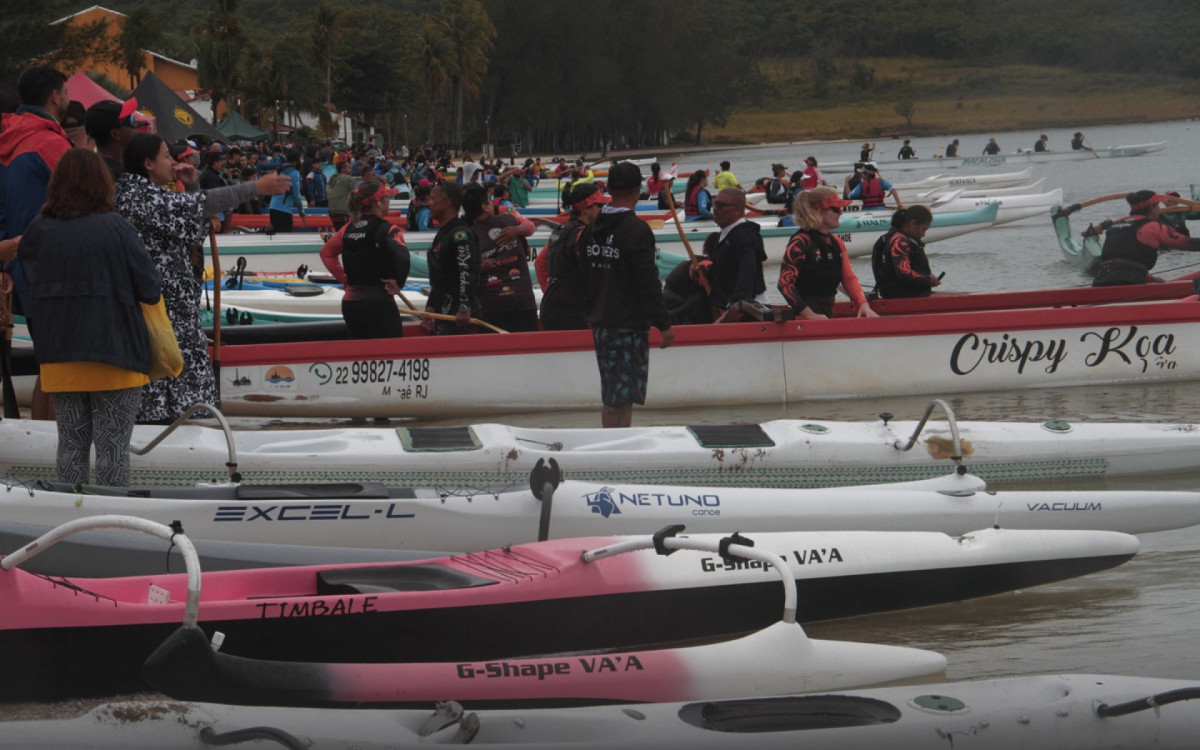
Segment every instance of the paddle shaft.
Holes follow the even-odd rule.
[[[401,291],[399,297],[409,309],[406,311],[416,316],[437,320],[458,321],[455,316],[419,310],[410,302]],[[507,333],[509,332],[484,321],[472,317],[469,321],[473,324],[487,328],[498,333]]]
[[[678,216],[678,212],[669,185],[666,189],[667,193],[667,198],[670,210],[679,235],[693,265],[697,264],[697,258],[687,238],[681,222]],[[706,295],[711,295],[711,290],[708,278],[703,272],[698,274],[699,282]]]

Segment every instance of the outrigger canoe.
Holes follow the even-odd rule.
[[[960,309],[940,314],[889,314],[873,319],[789,320],[677,327],[675,345],[665,350],[653,349],[647,406],[663,408],[761,403],[794,404],[815,400],[923,394],[932,395],[1078,385],[1185,381],[1200,374],[1200,297],[1145,302],[1147,284],[1099,293],[1097,299],[1126,299],[1126,304],[1088,305],[1086,290],[1080,290],[1073,306],[979,309],[971,295],[932,295],[932,306],[889,304],[891,310]],[[598,409],[600,393],[592,339],[587,331],[545,332],[434,337],[411,325],[402,339],[346,340],[342,323],[239,327],[226,329],[221,350],[223,411],[238,417],[470,417],[563,409]],[[16,357],[18,396],[27,402],[33,370]],[[1164,287],[1167,295],[1180,293],[1179,284]]]
[[[718,488],[693,484],[658,485],[563,480],[554,460],[531,471],[529,487],[431,486],[393,486],[370,483],[113,488],[0,478],[0,517],[8,524],[50,527],[93,515],[131,515],[161,522],[181,521],[194,539],[226,542],[392,549],[466,551],[552,539],[609,534],[643,534],[678,523],[697,533],[721,533],[729,529],[927,531],[956,534],[993,526],[1016,529],[1087,529],[1144,533],[1200,524],[1200,493],[1180,491],[1077,490],[1033,491],[990,491],[979,488],[977,477],[953,476],[926,486],[878,485],[818,489]]]
[[[1200,424],[1125,423],[959,421],[944,401],[937,400],[947,413],[944,421],[878,419],[873,421],[775,420],[759,424],[539,429],[491,423],[444,427],[361,427],[297,430],[224,430],[200,425],[182,425],[145,454],[131,456],[131,483],[182,486],[225,481],[231,475],[244,483],[363,482],[422,485],[487,485],[523,482],[539,459],[555,458],[570,467],[573,479],[667,484],[684,478],[710,486],[779,487],[803,488],[924,479],[942,475],[956,463],[988,482],[1034,482],[1158,475],[1200,470]],[[58,429],[51,421],[0,420],[0,474],[53,480]],[[159,438],[161,426],[135,426],[132,445],[142,447]]]
[[[777,697],[571,708],[468,710],[454,700],[419,710],[310,709],[236,706],[157,700],[113,702],[76,717],[5,722],[5,739],[15,747],[46,750],[78,745],[101,750],[198,750],[256,739],[299,750],[404,750],[445,746],[537,750],[553,747],[581,750],[794,750],[805,747],[826,750],[947,750],[1127,750],[1134,748],[1193,750],[1200,727],[1200,681],[1092,674],[1063,674],[874,688]]]
[[[810,400],[921,394],[940,395],[976,391],[1191,380],[1200,372],[1200,306],[1195,296],[1177,300],[1088,307],[1003,309],[924,315],[894,315],[870,319],[800,320],[678,327],[673,347],[653,351],[647,402],[653,408],[752,403],[798,404]],[[456,417],[546,410],[599,408],[599,384],[591,335],[586,331],[435,337],[411,326],[403,339],[223,345],[223,408],[228,415],[266,417]]]
[[[367,708],[426,706],[451,693],[478,707],[521,706],[539,707],[605,704],[652,700],[687,700],[740,696],[768,696],[800,691],[857,687],[925,677],[943,671],[947,661],[939,654],[915,649],[809,639],[796,621],[797,596],[794,573],[781,555],[754,547],[754,542],[739,536],[705,539],[663,534],[650,538],[626,540],[581,553],[585,564],[634,550],[652,549],[663,555],[685,550],[715,553],[729,565],[754,565],[777,572],[783,584],[782,618],[749,635],[690,646],[643,647],[635,650],[570,650],[550,656],[450,662],[402,662],[389,659],[386,648],[370,662],[348,663],[317,653],[304,662],[236,656],[219,650],[197,623],[180,627],[144,661],[143,674],[154,689],[181,700],[214,700],[237,704]],[[411,629],[402,624],[393,629],[372,617],[369,626],[411,636]],[[472,617],[475,613],[452,605],[457,616]],[[189,599],[183,619],[200,608]],[[501,617],[521,617],[519,610],[509,609]],[[368,581],[379,571],[366,571]],[[352,623],[353,632],[366,623]],[[568,611],[565,622],[576,619]]]
[[[955,157],[936,156],[929,158],[877,160],[883,172],[931,168],[992,167],[1015,166],[1036,163],[1144,156],[1165,150],[1167,146],[1165,141],[1151,143],[1124,145],[1088,150],[1072,150],[1037,152],[1031,150],[1004,154],[959,156]],[[854,162],[827,162],[821,165],[822,170],[828,172],[847,172],[853,169]]]
[[[807,647],[802,633],[775,626],[954,601],[1056,581],[1119,565],[1137,553],[1137,538],[1106,532],[987,529],[962,536],[845,532],[708,536],[680,535],[681,526],[638,538],[595,537],[517,546],[410,563],[308,566],[200,574],[194,551],[179,525],[104,515],[69,522],[0,560],[0,590],[10,606],[0,630],[6,661],[5,699],[44,699],[80,695],[104,695],[144,687],[138,668],[181,625],[190,632],[166,650],[147,676],[155,686],[172,685],[171,694],[195,696],[173,662],[194,650],[199,628],[225,655],[274,662],[387,665],[465,664],[667,644],[691,644],[767,628],[781,658]],[[183,551],[188,573],[97,579],[26,574],[21,566],[60,539],[89,528],[155,529]],[[869,656],[890,663],[891,674],[876,672],[850,651],[834,652],[845,661],[842,686],[897,679],[896,669],[940,671],[945,663],[923,651],[917,660],[907,651]],[[380,667],[356,680],[343,667],[295,678],[339,680],[305,696],[309,706],[320,702],[323,688],[346,691],[334,703],[368,702],[366,693],[352,693],[353,685],[391,690],[389,702],[402,703],[404,684],[387,688]],[[460,674],[462,693],[440,667],[441,697],[470,692],[481,700],[497,683]],[[255,700],[252,689],[237,688],[227,697],[234,702],[284,699],[278,684]],[[197,668],[197,691],[220,675],[203,675],[212,665]],[[707,554],[671,554],[682,548]]]

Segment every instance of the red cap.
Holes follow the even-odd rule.
[[[131,96],[130,98],[123,103],[119,114],[119,118],[124,118],[133,114],[137,109],[137,102],[136,98]]]

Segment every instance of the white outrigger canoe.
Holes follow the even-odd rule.
[[[982,167],[1001,167],[1039,163],[1143,156],[1165,150],[1167,146],[1165,141],[1116,146],[1091,150],[1072,150],[1037,152],[1031,150],[1004,154],[959,156],[955,157],[936,156],[928,158],[877,160],[883,172],[937,168]],[[830,162],[820,165],[823,170],[829,172],[846,172],[853,169],[854,162]]]
[[[523,482],[538,460],[553,458],[570,467],[572,478],[587,481],[670,483],[683,479],[710,486],[809,488],[926,479],[945,475],[954,461],[989,483],[1092,479],[1169,474],[1200,470],[1200,424],[958,421],[941,400],[949,418],[943,421],[907,420],[872,421],[776,420],[758,424],[542,429],[491,423],[443,427],[354,427],[327,429],[226,431],[201,425],[181,425],[146,454],[130,456],[132,484],[181,486],[224,481],[232,471],[245,483],[372,482],[401,485],[485,485]],[[0,474],[54,480],[57,430],[53,421],[0,420]],[[162,427],[143,425],[134,428],[133,445],[143,447],[159,437]]]
[[[227,259],[245,257],[250,271],[294,272],[301,264],[319,270],[324,268],[318,254],[325,241],[316,233],[294,232],[290,234],[246,234],[222,235],[219,244],[220,253]],[[993,226],[998,210],[988,206],[963,203],[961,209],[950,207],[937,212],[925,238],[926,243],[939,241]],[[890,228],[890,211],[887,216],[846,212],[836,233],[841,238],[852,256],[869,255],[876,239]],[[764,218],[763,239],[769,262],[780,263],[788,241],[797,229],[793,227],[775,227],[776,217]],[[673,223],[654,229],[656,245],[662,253],[684,256],[683,240]],[[425,274],[424,255],[432,244],[433,232],[406,232],[404,238],[408,249],[416,254],[420,264],[414,266],[413,276]],[[694,249],[702,246],[705,236],[717,230],[715,224],[707,222],[684,222],[682,230]],[[526,239],[533,250],[542,249],[552,233],[548,227],[542,226]]]
[[[730,529],[924,531],[958,534],[993,526],[1017,529],[1087,529],[1142,533],[1200,524],[1200,492],[1032,491],[993,492],[970,487],[961,490],[893,488],[874,486],[799,490],[557,481],[557,465],[551,461],[552,472],[537,466],[526,489],[449,486],[416,487],[361,483],[318,485],[231,485],[118,489],[0,478],[0,516],[9,524],[56,526],[87,515],[131,515],[168,524],[178,519],[191,537],[198,540],[370,548],[465,551],[565,537],[648,534],[671,524],[685,524],[694,533],[723,533]]]
[[[886,687],[768,698],[570,708],[470,710],[453,701],[418,710],[311,709],[236,706],[159,700],[115,702],[101,705],[78,717],[5,722],[5,740],[13,746],[33,750],[77,746],[108,750],[197,749],[260,739],[282,747],[322,750],[390,750],[447,746],[515,749],[574,748],[578,750],[797,750],[877,750],[882,747],[909,750],[1123,750],[1154,747],[1164,750],[1193,750],[1200,727],[1200,708],[1193,701],[1200,693],[1200,682],[1115,675],[1067,674]]]

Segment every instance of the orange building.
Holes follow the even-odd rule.
[[[178,61],[148,50],[143,50],[144,58],[142,73],[152,71],[174,91],[193,91],[199,88],[197,69],[195,65]],[[114,45],[122,30],[127,15],[96,5],[53,22],[54,25],[64,23],[80,27],[107,21],[107,34],[114,39]],[[90,73],[102,74],[120,85],[132,90],[135,85],[123,68],[117,64],[100,61],[90,61],[76,68],[62,67],[63,72],[69,75],[79,70]]]

